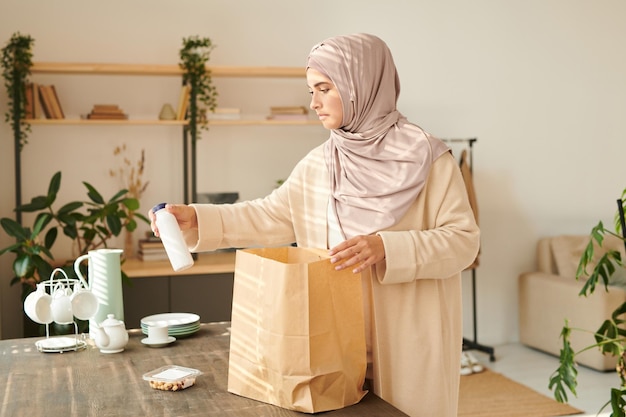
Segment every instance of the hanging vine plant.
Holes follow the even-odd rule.
[[[16,148],[22,149],[27,142],[27,137],[30,130],[30,124],[25,121],[26,115],[26,87],[32,64],[32,47],[34,43],[34,39],[27,35],[22,35],[16,31],[6,45],[2,50],[2,74],[4,79],[8,97],[8,109],[5,115],[5,122],[10,122],[13,130],[16,144]]]
[[[214,110],[217,104],[217,91],[212,82],[211,72],[206,65],[210,58],[210,54],[214,47],[210,38],[201,38],[197,36],[193,36],[188,38],[183,38],[183,46],[180,51],[180,57],[181,61],[179,65],[183,71],[183,83],[190,87],[189,104],[189,122],[188,129],[193,140],[197,139],[197,133],[198,127],[208,130],[208,121],[206,112]],[[197,103],[203,103],[205,107],[201,109]]]

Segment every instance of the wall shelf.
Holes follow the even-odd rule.
[[[144,120],[136,119],[114,120],[100,120],[78,119],[45,119],[26,119],[25,121],[32,125],[82,125],[86,126],[103,125],[140,125],[183,126],[188,124],[188,120],[162,120],[148,119]],[[317,125],[322,123],[313,119],[304,121],[298,120],[276,120],[254,119],[235,119],[233,120],[213,120],[209,121],[209,126],[242,126],[265,125],[269,126],[274,125],[279,126],[292,125],[296,126]]]
[[[74,75],[111,75],[134,76],[170,76],[181,77],[185,74],[179,64],[145,64],[111,63],[51,62],[34,62],[30,70],[31,74]],[[213,77],[238,78],[304,78],[306,74],[303,67],[266,66],[207,66]],[[189,120],[127,119],[121,120],[94,120],[74,118],[56,119],[42,119],[26,119],[29,124],[37,126],[189,126]],[[265,116],[253,115],[248,115],[240,119],[218,119],[207,122],[209,126],[318,126],[322,123],[318,119],[302,120],[267,120]],[[190,138],[187,129],[183,129],[183,148],[184,158],[183,162],[184,178],[183,190],[185,203],[195,200],[196,192],[195,165],[195,145],[194,138]],[[16,205],[21,205],[21,176],[19,172],[19,152],[16,148]],[[20,216],[17,221],[22,221]]]
[[[31,73],[48,74],[88,74],[158,76],[183,76],[183,70],[177,65],[124,64],[100,63],[67,63],[45,62],[35,62],[31,68]],[[261,77],[284,78],[302,78],[305,76],[304,69],[300,67],[273,67],[251,66],[246,67],[240,66],[207,66],[214,77]]]
[[[103,120],[75,119],[28,119],[25,121],[33,125],[82,125],[86,126],[101,125],[161,125],[180,126],[187,125],[189,121],[183,120],[131,120],[109,120],[111,119]]]

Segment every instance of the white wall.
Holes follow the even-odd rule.
[[[620,128],[626,106],[625,2],[618,0],[530,0],[522,2],[491,0],[462,1],[393,0],[382,3],[357,0],[307,2],[242,0],[181,1],[147,0],[95,2],[68,0],[49,2],[30,0],[3,0],[0,4],[0,41],[5,43],[16,30],[35,38],[35,61],[111,62],[177,64],[182,38],[193,35],[208,36],[217,44],[211,64],[301,66],[312,44],[331,35],[370,31],[385,39],[393,51],[402,81],[399,109],[431,133],[441,137],[478,137],[474,158],[483,247],[478,277],[479,342],[497,344],[517,340],[517,278],[520,272],[534,268],[534,245],[540,236],[568,233],[585,233],[600,219],[610,222],[622,189],[626,144]],[[180,129],[156,127],[33,127],[30,143],[23,152],[24,199],[45,192],[51,174],[62,168],[64,198],[80,198],[84,194],[81,180],[90,182],[107,195],[120,187],[106,172],[119,164],[111,154],[115,145],[128,144],[132,155],[146,148],[150,185],[141,205],[147,208],[156,201],[180,198]],[[325,132],[315,128],[287,131],[258,127],[227,130],[214,127],[200,142],[201,186],[218,192],[218,187],[241,189],[243,199],[265,194],[307,149],[324,140]],[[48,78],[59,87],[67,114],[87,113],[96,100],[115,102],[134,115],[156,114],[164,102],[176,102],[179,80],[162,78],[147,80],[56,76]],[[1,337],[19,337],[19,288],[9,287],[11,254],[0,257]],[[8,124],[0,124],[1,217],[13,216],[13,147]],[[241,88],[263,103],[270,103],[278,92],[301,88],[293,85],[261,91],[244,83],[222,87],[226,91]],[[0,92],[0,112],[6,113],[6,94],[3,88]],[[470,303],[467,303],[466,335],[471,335]],[[246,173],[235,160],[256,164]],[[254,160],[266,151],[270,162]],[[11,241],[1,232],[0,247]],[[307,101],[306,90],[302,81],[302,100]]]

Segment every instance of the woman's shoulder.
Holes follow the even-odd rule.
[[[325,164],[324,150],[325,142],[312,149],[298,162],[297,166],[305,166],[314,165]]]
[[[456,159],[451,150],[448,151],[443,153],[438,157],[434,160],[434,163],[438,163],[441,165],[454,166],[458,166],[458,163]]]

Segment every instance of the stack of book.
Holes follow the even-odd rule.
[[[304,106],[271,106],[270,109],[270,115],[266,118],[269,120],[308,120],[308,109]]]
[[[91,112],[87,115],[87,119],[100,120],[108,120],[110,119],[115,120],[124,119],[128,119],[128,115],[126,115],[117,105],[99,104],[95,104]]]
[[[159,261],[168,260],[167,254],[163,244],[161,240],[157,238],[149,238],[145,239],[139,240],[139,247],[138,256],[140,260],[145,261]]]

